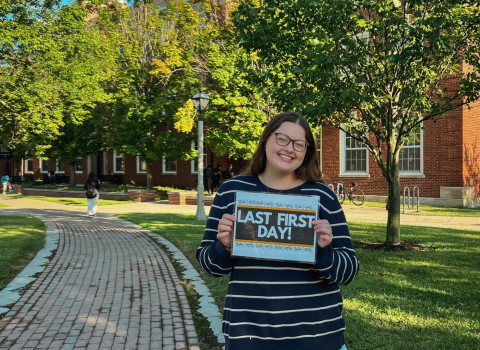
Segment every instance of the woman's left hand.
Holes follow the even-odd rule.
[[[329,220],[314,220],[312,223],[317,236],[317,242],[318,246],[322,248],[327,246],[331,244],[333,235],[331,226],[328,221]]]

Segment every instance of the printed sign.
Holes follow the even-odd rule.
[[[318,216],[319,198],[314,196],[292,195],[264,193],[236,192],[235,212],[236,220],[234,228],[232,255],[244,257],[275,260],[283,260],[314,263],[316,255],[316,238],[312,223]]]

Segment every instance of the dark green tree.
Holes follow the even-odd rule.
[[[196,53],[207,20],[186,1],[168,1],[165,7],[157,6],[148,2],[139,2],[135,5],[112,13],[101,12],[97,24],[118,50],[114,76],[109,85],[110,90],[114,95],[114,101],[106,105],[101,117],[108,146],[119,152],[129,155],[138,155],[147,165],[147,187],[152,188],[152,178],[151,163],[164,157],[176,159],[188,157],[191,152],[189,146],[195,135],[191,133],[194,123],[193,118],[194,112],[192,100],[193,88],[199,86],[199,79],[194,70]]]
[[[240,42],[248,49],[257,53],[268,67],[263,80],[274,89],[273,96],[286,109],[301,111],[314,123],[326,120],[362,143],[374,158],[388,184],[389,204],[386,243],[400,243],[400,209],[399,156],[400,150],[413,131],[419,128],[423,122],[443,115],[449,111],[477,100],[480,95],[480,9],[477,1],[401,1],[397,0],[289,1],[257,1],[243,0],[234,21],[240,32]]]

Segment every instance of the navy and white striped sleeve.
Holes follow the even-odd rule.
[[[217,238],[218,228],[218,224],[224,213],[233,214],[234,206],[235,191],[225,184],[221,184],[212,204],[206,226],[202,242],[196,253],[197,258],[202,268],[209,276],[216,277],[222,277],[229,274],[233,266],[233,259],[223,245]]]
[[[334,192],[328,186],[320,184],[316,191],[320,192],[320,205],[319,218],[328,220],[332,228],[333,239],[331,245],[323,248],[317,247],[317,259],[315,268],[321,276],[331,283],[342,284],[347,284],[351,282],[359,271],[359,263],[353,246],[345,216],[342,208]]]

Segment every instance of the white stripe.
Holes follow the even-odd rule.
[[[317,269],[317,271],[326,271],[332,268],[333,264],[331,264],[331,265],[325,268],[321,269]]]
[[[305,335],[288,337],[277,338],[269,337],[261,337],[253,335],[247,335],[234,337],[227,335],[229,334],[223,334],[230,339],[254,338],[256,339],[267,340],[276,340],[280,341],[281,340],[294,339],[309,338],[313,338],[327,335],[345,330],[345,327],[342,327],[342,328],[328,332],[309,335]]]
[[[294,313],[303,312],[311,312],[329,309],[330,308],[334,308],[342,305],[342,302],[322,307],[313,308],[305,309],[280,310],[278,311],[262,310],[252,309],[234,309],[225,307],[224,309],[229,311],[232,312],[246,312],[257,313],[278,314]]]
[[[321,189],[307,188],[305,189],[301,189],[301,191],[310,191],[319,192],[323,194],[329,198],[333,200],[335,198],[325,191]]]
[[[218,230],[216,229],[206,228],[205,231],[213,231],[214,233],[218,233]]]
[[[342,315],[334,318],[330,319],[313,322],[300,322],[288,324],[279,324],[275,325],[269,324],[262,324],[250,322],[243,322],[233,323],[224,320],[222,323],[227,324],[232,327],[234,326],[247,325],[262,327],[276,328],[285,327],[293,327],[303,325],[316,325],[334,321],[341,319],[342,319]]]
[[[305,268],[285,267],[280,267],[262,266],[236,266],[235,269],[242,270],[246,270],[250,269],[255,270],[253,269],[262,270],[285,270],[304,271],[310,271],[313,269],[311,268]]]
[[[332,239],[341,239],[339,238],[343,239],[347,239],[351,240],[351,237],[349,236],[333,236]]]
[[[307,284],[313,284],[322,283],[322,281],[321,280],[309,281],[279,281],[275,282],[265,281],[241,281],[235,280],[237,281],[230,281],[229,284],[251,284],[272,285],[278,285]]]
[[[208,260],[211,265],[212,266],[216,267],[220,270],[225,271],[230,271],[232,267],[224,268],[216,264],[211,261],[210,256],[208,256]]]
[[[220,197],[228,194],[235,193],[239,190],[230,190],[232,191],[227,191],[220,193],[221,192],[217,192],[217,196],[221,196]]]
[[[221,206],[213,205],[210,207],[219,209],[224,210],[228,208],[228,207],[233,205],[236,203],[234,202],[230,202],[229,204],[225,206]]]
[[[318,297],[332,294],[336,294],[339,292],[338,288],[336,289],[328,292],[312,294],[299,295],[271,296],[240,295],[236,295],[228,294],[225,296],[228,298],[236,298],[257,299],[273,300],[280,299],[284,299],[305,298]]]
[[[237,182],[242,183],[256,187],[257,187],[257,185],[253,183],[248,182],[239,180],[237,179],[233,178],[227,181],[230,182]]]
[[[319,206],[323,209],[323,210],[329,214],[337,214],[343,211],[343,209],[342,208],[332,211],[331,211],[326,207],[322,205]]]
[[[343,246],[344,247],[335,247],[332,249],[339,250],[343,250],[353,253],[355,253],[355,250],[354,249]]]

